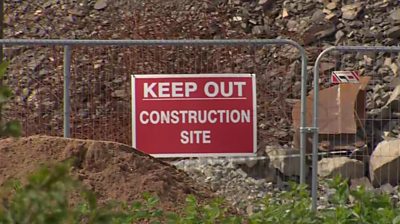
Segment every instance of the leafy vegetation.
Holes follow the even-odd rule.
[[[270,196],[265,198],[262,202],[262,204],[265,209],[255,214],[250,217],[250,224],[278,223],[309,224],[316,223],[320,223],[310,208],[311,204],[311,199],[309,196],[309,192],[304,185],[298,185],[291,183],[291,191],[286,192],[282,192],[278,195],[274,197]]]
[[[10,99],[12,97],[12,93],[11,89],[7,86],[3,84],[3,83],[9,62],[7,61],[3,61],[0,65],[0,137],[6,137],[10,136],[14,137],[18,137],[20,134],[21,127],[19,122],[15,120],[9,121],[5,121],[3,117],[4,115],[3,111],[6,104]]]
[[[346,181],[336,178],[330,181],[328,186],[336,192],[329,198],[331,204],[315,213],[311,209],[311,201],[308,191],[304,185],[291,184],[291,191],[283,192],[274,197],[267,197],[259,203],[264,208],[248,217],[241,217],[233,215],[224,205],[223,200],[217,199],[205,205],[199,204],[194,196],[189,196],[186,201],[185,209],[178,213],[162,211],[158,206],[159,199],[148,193],[143,193],[143,200],[129,204],[122,202],[110,202],[100,206],[96,199],[95,194],[85,189],[79,182],[69,175],[71,168],[70,163],[64,163],[49,167],[43,167],[29,176],[26,184],[16,181],[10,181],[0,189],[0,223],[8,224],[15,223],[43,224],[72,223],[113,223],[117,224],[140,223],[199,224],[211,224],[215,223],[232,224],[247,223],[251,224],[288,223],[304,224],[313,223],[340,224],[391,223],[400,223],[400,207],[391,201],[389,195],[367,191],[363,186],[351,191]]]
[[[180,215],[172,212],[165,212],[157,208],[159,200],[158,198],[148,193],[143,193],[143,202],[134,202],[130,205],[119,202],[113,202],[100,206],[97,201],[94,193],[87,190],[77,181],[69,175],[70,163],[64,163],[49,167],[43,167],[29,176],[25,185],[18,181],[11,181],[1,188],[0,195],[1,206],[0,207],[0,223],[10,224],[12,223],[33,224],[82,223],[114,223],[118,224],[137,223],[174,223],[196,224],[205,223],[209,224],[216,223],[241,223],[241,218],[227,215],[227,209],[222,208],[222,200],[218,199],[208,205],[199,205],[194,197],[188,197],[186,208]],[[76,200],[69,201],[75,196]]]

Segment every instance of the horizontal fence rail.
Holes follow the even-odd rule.
[[[171,46],[185,46],[189,45],[193,46],[222,45],[228,46],[229,45],[291,45],[297,48],[300,52],[300,54],[305,54],[305,50],[301,45],[294,41],[286,39],[238,39],[216,40],[207,40],[203,39],[193,40],[83,40],[59,39],[45,39],[41,40],[37,39],[0,39],[0,44],[7,45],[49,45],[47,46],[55,45],[59,46],[72,45],[100,46],[110,45],[117,46],[152,46],[156,45]]]

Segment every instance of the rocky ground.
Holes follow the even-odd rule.
[[[298,182],[298,176],[287,176],[291,171],[298,169],[298,159],[289,160],[271,156],[267,158],[260,157],[256,160],[242,159],[205,159],[183,160],[171,163],[187,173],[198,182],[210,186],[212,190],[220,197],[224,198],[235,207],[238,213],[252,214],[263,208],[261,202],[266,197],[275,197],[280,193],[290,190],[290,182]],[[317,209],[320,209],[332,207],[331,201],[334,194],[335,190],[329,187],[328,181],[340,174],[349,180],[350,189],[354,189],[361,186],[369,191],[373,191],[377,193],[384,193],[389,195],[393,203],[400,204],[400,192],[397,184],[400,179],[399,173],[393,173],[394,168],[390,171],[384,171],[377,169],[375,173],[378,177],[374,178],[382,180],[385,174],[392,172],[391,181],[387,182],[385,181],[375,186],[371,183],[370,178],[365,177],[363,171],[364,165],[356,160],[352,160],[346,157],[335,157],[319,161],[319,169],[318,198]],[[309,175],[307,181],[308,186],[311,186],[311,180]],[[398,160],[397,162],[388,163],[394,165],[398,164]],[[353,202],[349,201],[349,205]],[[281,148],[279,150],[286,150]]]
[[[297,41],[306,48],[309,62],[308,73],[311,78],[313,65],[317,56],[324,48],[334,45],[361,45],[378,46],[383,45],[398,46],[400,38],[400,2],[396,0],[347,1],[329,0],[222,0],[214,1],[164,0],[128,1],[84,0],[80,1],[44,0],[28,1],[6,0],[5,38],[141,39],[167,39],[288,38]],[[257,74],[258,104],[258,145],[261,163],[247,160],[242,165],[224,161],[207,165],[200,160],[191,168],[182,168],[208,183],[218,192],[231,198],[236,204],[247,199],[254,199],[285,186],[285,176],[297,176],[292,171],[276,165],[265,150],[266,146],[292,147],[293,132],[291,113],[293,105],[300,97],[300,64],[298,56],[291,47],[253,48],[233,48],[194,47],[178,48],[156,47],[118,48],[114,47],[98,48],[78,46],[73,49],[73,60],[71,89],[72,103],[72,133],[73,137],[108,140],[130,144],[130,119],[129,78],[130,73],[194,73],[227,72],[253,72]],[[352,158],[358,161],[342,159],[328,164],[352,164],[344,167],[357,167],[361,174],[355,176],[370,176],[369,156],[381,141],[399,138],[400,130],[399,114],[400,106],[398,101],[400,90],[399,66],[400,60],[398,53],[371,53],[343,54],[331,53],[322,60],[320,84],[322,88],[329,88],[329,73],[334,70],[358,70],[362,75],[371,77],[366,93],[366,106],[367,110],[366,125],[363,131],[363,143],[357,150],[368,148]],[[16,92],[15,103],[9,115],[23,120],[25,135],[41,133],[60,136],[62,132],[62,47],[16,47],[6,46],[5,57],[12,61],[7,81]],[[352,151],[343,155],[354,155]],[[309,78],[309,91],[312,82]]]
[[[9,0],[5,4],[6,20],[5,38],[14,38],[130,39],[170,39],[277,38],[290,38],[305,46],[312,66],[317,54],[324,48],[331,45],[396,45],[400,36],[400,12],[398,1],[371,1],[354,3],[342,1],[294,1],[268,0],[250,1],[246,0],[220,1],[143,1],[112,1],[101,0],[63,1],[41,0],[32,2]],[[291,126],[291,108],[300,95],[299,60],[294,50],[289,47],[274,47],[266,49],[236,48],[202,48],[169,49],[163,48],[96,48],[78,47],[73,50],[73,78],[71,87],[73,118],[72,134],[76,137],[111,140],[129,144],[130,117],[123,114],[129,114],[129,91],[127,79],[132,72],[140,73],[165,72],[179,73],[214,72],[255,72],[258,77],[259,136],[260,148],[272,143],[291,145],[293,130]],[[14,86],[17,97],[18,117],[26,122],[24,128],[27,135],[40,133],[62,135],[62,47],[6,47],[5,55],[11,62],[9,83]],[[323,60],[321,85],[327,88],[329,71],[350,68],[360,70],[362,75],[369,75],[373,77],[368,91],[367,106],[371,118],[379,114],[399,81],[397,54],[380,54],[330,55]],[[376,127],[386,131],[387,127]],[[121,125],[125,128],[112,128]],[[389,124],[392,128],[398,124]]]
[[[270,162],[270,158],[266,158],[258,157],[253,160],[236,158],[228,159],[202,159],[182,160],[171,163],[178,168],[185,171],[198,182],[208,185],[219,196],[224,198],[234,206],[239,213],[245,213],[250,214],[262,208],[258,207],[262,199],[267,195],[272,196],[279,192],[288,189],[288,179],[280,179],[285,176],[280,174],[280,170],[276,169]]]
[[[260,49],[245,47],[204,48],[197,47],[175,48],[152,47],[122,48],[111,47],[97,48],[78,47],[73,49],[73,60],[71,92],[72,100],[72,133],[74,137],[112,140],[130,144],[130,123],[129,76],[133,73],[201,73],[224,72],[253,72],[258,74],[260,133],[260,142],[264,142],[267,136],[271,142],[289,142],[291,129],[290,121],[291,103],[286,98],[299,99],[299,63],[293,54],[293,50],[286,47],[287,53],[275,54],[282,48]],[[6,38],[50,38],[111,39],[165,39],[200,38],[204,39],[225,38],[252,38],[250,34],[245,33],[231,17],[235,10],[235,6],[229,2],[187,1],[126,1],[110,2],[100,9],[95,6],[96,1],[87,1],[87,6],[81,2],[45,1],[35,1],[35,5],[24,1],[7,1],[6,7],[7,21]],[[62,48],[32,47],[8,47],[5,54],[11,61],[9,83],[15,87],[19,119],[26,121],[24,126],[25,134],[44,133],[54,135],[61,135],[62,85]],[[273,57],[275,62],[263,60],[268,57]],[[273,70],[267,73],[267,66]],[[283,110],[286,117],[281,117]],[[28,77],[22,74],[33,74]],[[20,66],[26,64],[30,66]]]

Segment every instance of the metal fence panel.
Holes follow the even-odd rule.
[[[336,167],[340,174],[345,177],[353,180],[366,177],[372,180],[377,176],[388,179],[392,178],[395,185],[399,182],[399,163],[395,161],[392,168],[373,171],[374,161],[378,161],[397,159],[387,152],[393,150],[397,152],[398,148],[393,145],[384,146],[389,151],[378,154],[372,153],[382,141],[400,138],[398,127],[399,128],[400,121],[396,111],[400,111],[400,106],[397,102],[398,98],[398,63],[400,47],[338,46],[325,49],[317,58],[314,67],[314,87],[312,124],[313,128],[312,185],[313,208],[315,211],[322,202],[318,198],[319,180],[328,177],[326,167]],[[358,71],[361,75],[361,80],[366,82],[365,88],[360,84],[344,84],[335,87],[329,82],[332,71]],[[332,117],[338,114],[343,114],[341,118],[336,120],[327,118]],[[376,186],[391,182],[383,179],[381,183],[371,183]],[[325,157],[318,154],[322,151],[326,151]],[[341,108],[332,105],[342,103]]]
[[[25,135],[38,134],[45,134],[69,137],[115,141],[127,144],[131,144],[131,116],[129,84],[128,79],[132,73],[143,74],[158,74],[169,73],[173,74],[220,73],[253,73],[257,75],[258,100],[262,100],[261,108],[257,109],[264,125],[259,127],[260,133],[270,139],[279,139],[281,144],[289,144],[293,133],[290,115],[292,105],[286,98],[296,99],[301,98],[301,111],[300,131],[301,182],[305,182],[305,135],[307,131],[305,124],[306,108],[304,102],[306,93],[307,75],[307,60],[304,49],[294,41],[280,39],[272,40],[9,40],[3,39],[0,43],[10,47],[31,48],[34,55],[34,49],[39,47],[54,49],[41,54],[44,60],[52,62],[54,69],[43,78],[37,82],[37,86],[45,87],[43,80],[50,79],[57,80],[57,85],[49,89],[40,89],[40,96],[47,100],[46,94],[54,94],[48,108],[38,110],[26,102],[19,118],[24,122],[24,131]],[[33,71],[26,72],[28,79],[34,79],[39,71]],[[277,51],[286,52],[289,58],[281,58],[275,52]],[[31,119],[32,112],[42,114],[36,119]],[[37,100],[35,105],[43,108],[43,101]],[[47,63],[40,66],[47,67]],[[300,56],[301,62],[297,63]],[[33,55],[33,60],[37,60]]]

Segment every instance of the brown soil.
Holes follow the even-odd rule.
[[[40,166],[49,163],[61,161],[74,157],[77,159],[72,172],[90,189],[97,193],[100,201],[117,200],[130,202],[141,198],[144,191],[157,195],[160,199],[160,206],[166,210],[175,211],[183,206],[185,198],[190,194],[195,195],[201,202],[214,196],[209,189],[198,184],[185,173],[176,169],[172,166],[141,153],[126,145],[110,142],[91,141],[42,136],[34,136],[25,138],[0,140],[0,186],[11,178],[23,179],[28,174]]]

